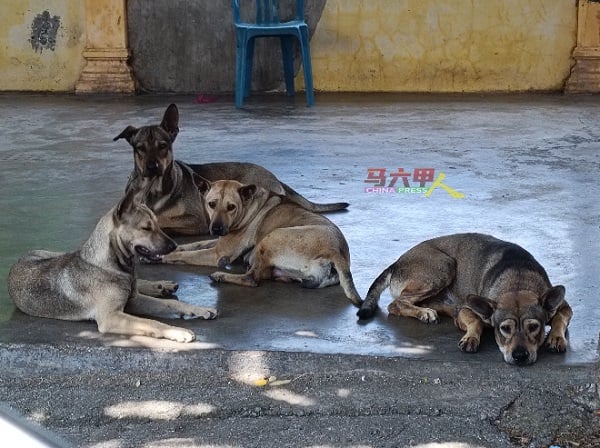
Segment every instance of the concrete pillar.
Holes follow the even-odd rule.
[[[75,89],[77,93],[124,92],[131,93],[135,91],[135,84],[132,72],[127,63],[129,56],[129,51],[127,47],[127,33],[126,0],[85,0],[86,16],[86,47],[83,53],[86,63]]]
[[[569,93],[583,93],[600,92],[600,2],[597,0],[579,0],[578,9],[577,45],[573,52],[573,57],[575,60],[575,64],[565,86],[565,91]]]

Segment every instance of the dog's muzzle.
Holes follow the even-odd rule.
[[[210,234],[214,236],[224,236],[228,234],[229,230],[227,226],[220,222],[216,222],[211,225],[210,232]]]
[[[525,365],[530,363],[530,354],[528,350],[523,346],[518,346],[514,349],[512,353],[512,357],[516,365]]]
[[[175,250],[178,245],[172,240],[167,242],[166,246],[161,251],[151,250],[144,246],[140,245],[135,246],[134,249],[139,256],[148,261],[153,262],[157,262],[161,261],[163,256]]]
[[[155,177],[163,175],[160,163],[158,161],[154,161],[152,162],[148,162],[145,167],[143,174],[143,177]]]

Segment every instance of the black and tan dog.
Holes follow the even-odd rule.
[[[207,208],[211,234],[220,237],[214,240],[182,245],[175,251],[162,258],[164,263],[181,263],[224,268],[243,254],[250,267],[244,275],[218,271],[210,276],[214,281],[234,283],[245,286],[257,286],[261,279],[274,279],[284,281],[298,281],[306,288],[320,288],[340,283],[349,301],[359,308],[362,301],[355,287],[350,270],[350,255],[348,245],[340,229],[328,219],[322,215],[311,212],[294,203],[288,201],[286,196],[281,197],[255,185],[245,185],[233,180],[222,180],[211,183],[204,181],[199,183],[199,188]]]
[[[157,215],[161,228],[169,234],[194,235],[208,235],[208,219],[203,202],[199,196],[194,174],[210,181],[226,179],[233,179],[246,184],[252,184],[260,186],[279,195],[284,195],[291,201],[308,210],[319,213],[331,212],[347,208],[349,204],[344,202],[323,204],[313,203],[276,178],[274,174],[262,167],[251,163],[228,162],[200,164],[188,164],[174,160],[172,145],[179,131],[179,113],[175,104],[171,104],[166,110],[160,125],[137,127],[129,126],[113,139],[126,139],[134,149],[134,168],[127,186],[127,190],[149,191],[143,200]]]
[[[491,325],[494,329],[496,341],[507,363],[523,365],[535,363],[539,349],[545,342],[549,349],[556,352],[564,352],[567,346],[566,331],[573,313],[565,298],[565,288],[561,286],[552,286],[544,269],[529,252],[515,244],[497,239],[488,235],[469,233],[445,236],[422,242],[406,252],[374,281],[358,314],[359,318],[368,318],[374,315],[380,295],[388,286],[394,301],[387,307],[390,314],[415,318],[428,323],[438,322],[438,312],[455,317],[455,324],[466,333],[459,342],[459,347],[466,352],[477,352],[484,324]],[[551,329],[546,338],[545,327],[549,323]]]
[[[29,253],[12,266],[8,279],[9,295],[20,310],[33,316],[66,320],[96,320],[100,333],[113,333],[127,335],[139,335],[170,339],[179,342],[190,342],[196,338],[192,330],[171,326],[155,320],[134,316],[128,313],[166,318],[194,318],[211,319],[217,316],[217,311],[211,308],[203,308],[172,299],[160,299],[140,293],[136,279],[134,258],[139,255],[155,261],[176,248],[176,244],[159,227],[154,213],[147,207],[134,200],[135,192],[130,192],[112,209],[100,219],[91,235],[78,251],[70,253],[62,253],[40,250]],[[146,286],[162,295],[164,283],[156,282],[146,282]]]

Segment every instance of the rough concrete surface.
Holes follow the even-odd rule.
[[[0,214],[0,399],[30,421],[38,422],[74,446],[97,447],[457,447],[600,447],[598,379],[598,335],[600,312],[597,304],[600,240],[598,98],[549,95],[479,96],[319,95],[316,108],[306,109],[300,95],[295,103],[281,96],[252,98],[244,110],[235,110],[230,97],[211,104],[196,104],[185,96],[91,97],[29,95],[1,95],[0,100],[0,160],[2,164]],[[337,286],[312,292],[291,285],[266,282],[254,290],[210,283],[205,268],[142,266],[143,277],[176,279],[180,284],[179,299],[221,309],[218,320],[174,322],[196,331],[198,341],[192,344],[98,335],[95,323],[51,321],[29,317],[16,310],[8,297],[4,280],[14,260],[29,249],[73,250],[89,235],[97,219],[121,197],[132,164],[131,149],[123,142],[111,141],[125,126],[157,123],[169,102],[177,102],[181,115],[180,133],[175,144],[176,157],[193,163],[230,160],[255,162],[265,166],[310,199],[320,202],[346,200],[352,204],[348,212],[329,215],[347,236],[352,256],[352,274],[362,296],[376,275],[412,245],[432,236],[461,231],[483,231],[524,245],[545,266],[552,281],[567,286],[567,298],[574,311],[567,354],[542,353],[536,364],[522,369],[505,364],[490,334],[485,336],[480,353],[466,356],[456,348],[460,333],[449,320],[434,326],[387,316],[388,293],[382,295],[380,312],[373,320],[358,324],[355,312]],[[440,188],[427,199],[421,194],[366,194],[368,167],[394,171],[429,167],[446,174],[445,184],[466,196],[457,200]]]
[[[173,353],[148,351],[144,349],[118,350],[103,348],[91,350],[78,347],[3,347],[2,357],[10,366],[10,372],[4,370],[0,387],[0,398],[78,446],[109,447],[213,446],[218,447],[393,447],[408,446],[431,447],[499,447],[520,446],[545,447],[553,443],[560,446],[599,446],[598,398],[592,371],[587,365],[549,369],[542,364],[520,369],[502,364],[476,361],[426,362],[398,358],[303,354],[279,352],[231,352],[216,350]],[[274,377],[272,384],[258,385],[257,378]]]

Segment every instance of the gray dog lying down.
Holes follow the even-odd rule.
[[[8,279],[9,295],[20,310],[27,314],[40,317],[68,320],[96,320],[100,333],[113,333],[125,335],[140,335],[169,339],[180,342],[189,342],[195,340],[195,334],[187,329],[171,326],[154,320],[133,316],[129,313],[166,318],[191,318],[213,319],[218,314],[215,309],[198,307],[172,299],[162,299],[139,293],[135,273],[135,259],[137,255],[156,260],[175,249],[177,244],[160,230],[155,215],[148,207],[135,201],[131,191],[117,205],[101,218],[92,234],[79,250],[71,253],[61,253],[45,251],[32,251],[20,259],[11,268]],[[144,291],[155,291],[162,295],[165,287],[174,291],[177,285],[169,282],[145,282]]]
[[[372,284],[358,315],[364,319],[374,316],[380,296],[389,286],[393,301],[388,307],[389,314],[416,318],[427,323],[439,322],[438,313],[454,316],[457,327],[466,332],[459,343],[460,349],[466,352],[476,352],[479,348],[481,335],[485,324],[493,327],[497,344],[507,363],[521,365],[532,364],[537,360],[538,351],[545,343],[551,351],[563,352],[567,349],[566,331],[573,313],[565,298],[565,288],[561,285],[552,286],[545,270],[528,251],[515,244],[482,234],[468,233],[443,236],[422,242],[406,252],[394,263],[384,270]],[[550,325],[551,329],[546,338],[545,325]]]

